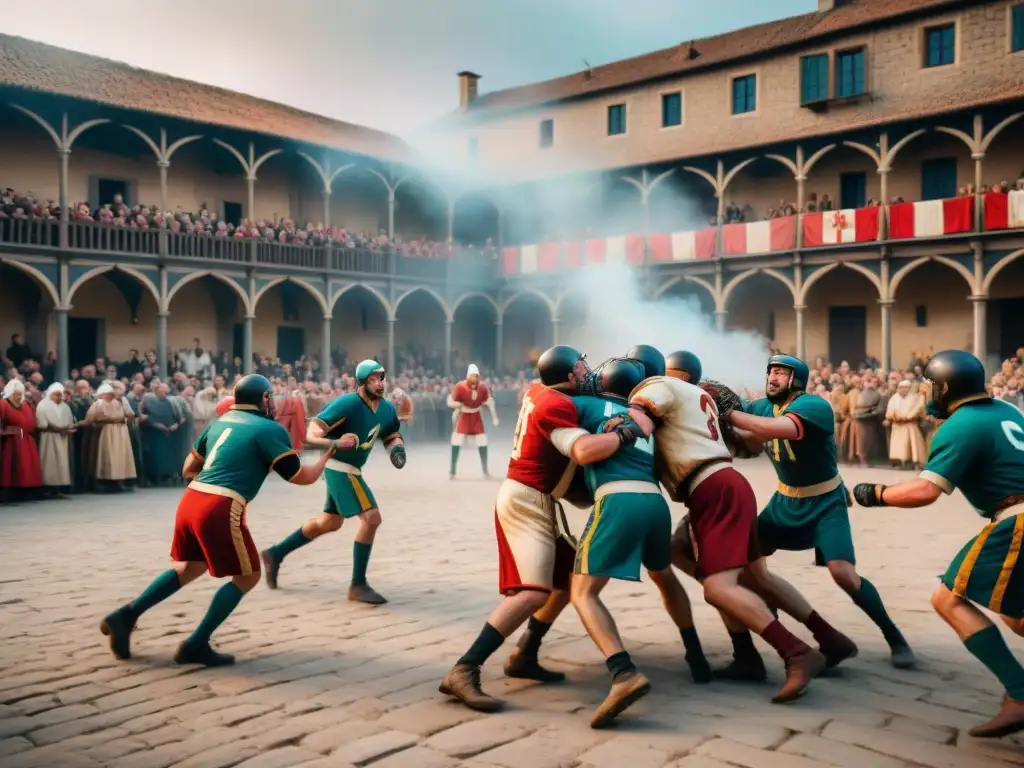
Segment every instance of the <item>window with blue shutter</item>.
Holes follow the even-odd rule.
[[[608,106],[608,122],[607,131],[609,136],[626,134],[626,108],[625,104],[617,104]]]
[[[1013,7],[1011,11],[1011,49],[1013,52],[1024,51],[1024,3]]]
[[[733,114],[742,114],[756,111],[756,75],[751,74],[745,76],[734,78],[732,90],[733,102]]]
[[[925,67],[935,67],[953,64],[955,60],[955,24],[947,24],[942,26],[932,27],[925,30]]]
[[[682,121],[682,96],[680,92],[670,93],[662,94],[662,127],[672,127],[681,125]]]
[[[923,160],[922,165],[922,192],[921,199],[925,201],[949,199],[956,197],[957,193],[957,160],[952,157]]]
[[[867,181],[866,174],[862,172],[850,172],[840,174],[840,202],[839,209],[844,210],[865,208],[867,200]]]
[[[801,58],[801,104],[805,105],[829,99],[828,78],[828,69],[829,63],[828,54],[816,54]]]
[[[865,49],[860,49],[840,52],[836,53],[836,97],[841,98],[862,95],[865,91]]]

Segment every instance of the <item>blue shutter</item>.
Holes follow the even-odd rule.
[[[859,95],[865,92],[865,58],[863,48],[855,51],[844,52],[837,55],[836,70],[836,95],[841,98]]]
[[[955,158],[935,158],[922,161],[922,200],[937,200],[954,198],[957,194],[957,163]]]
[[[1015,52],[1024,50],[1024,4],[1015,6],[1012,10],[1011,24],[1012,30],[1012,41],[1011,49]]]
[[[854,209],[865,208],[867,199],[866,190],[866,174],[862,172],[842,173],[840,179],[840,209]]]
[[[801,104],[807,104],[828,99],[828,54],[819,54],[801,58]]]

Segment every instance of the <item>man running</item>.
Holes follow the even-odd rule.
[[[310,485],[320,477],[332,451],[325,453],[316,464],[303,466],[292,447],[288,432],[274,420],[273,386],[264,376],[248,374],[234,386],[234,401],[229,411],[210,424],[196,442],[181,471],[184,478],[193,478],[178,506],[171,550],[174,566],[157,577],[138,598],[108,615],[101,623],[101,632],[109,637],[110,647],[116,659],[131,659],[130,636],[141,615],[208,571],[214,578],[232,578],[216,592],[206,614],[191,636],[180,645],[173,659],[180,664],[197,663],[212,667],[233,664],[234,656],[215,651],[209,642],[212,635],[260,579],[259,557],[246,523],[246,508],[259,491],[271,469],[295,485]]]

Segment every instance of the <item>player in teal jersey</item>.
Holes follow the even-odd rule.
[[[774,355],[767,364],[766,397],[744,405],[743,411],[733,410],[728,417],[733,425],[763,443],[778,475],[777,489],[758,519],[758,538],[761,549],[767,556],[777,550],[816,550],[816,564],[826,566],[834,580],[880,629],[891,650],[892,664],[900,669],[914,665],[914,655],[902,634],[890,618],[875,587],[856,572],[854,547],[848,513],[849,495],[838,470],[834,433],[834,414],[827,400],[805,391],[809,372],[806,363],[790,355]],[[731,669],[739,677],[744,677],[745,661],[737,659]]]
[[[853,491],[858,504],[868,507],[888,506],[910,508],[923,507],[958,488],[977,513],[990,522],[954,556],[931,600],[934,609],[953,629],[969,651],[997,677],[1007,691],[1000,712],[992,720],[969,730],[972,737],[999,737],[1024,730],[1024,669],[1011,653],[996,626],[978,609],[981,605],[996,614],[1017,634],[1024,636],[1024,567],[1020,559],[1024,528],[1024,415],[1011,404],[989,398],[984,368],[979,359],[964,351],[944,351],[933,356],[923,371],[927,413],[943,420],[933,438],[928,461],[918,478],[894,485],[858,484]]]
[[[615,622],[599,595],[610,580],[640,581],[641,566],[647,569],[662,595],[667,612],[679,628],[687,649],[686,659],[696,682],[710,682],[711,672],[694,628],[688,599],[671,566],[671,516],[656,475],[653,437],[646,437],[624,447],[608,459],[585,466],[587,489],[594,495],[595,504],[578,543],[570,591],[573,604],[593,641],[606,657],[606,664],[613,677],[611,691],[590,722],[593,728],[603,727],[651,689],[648,679],[636,669],[624,647]],[[593,379],[598,396],[574,396],[580,427],[592,434],[601,434],[612,423],[627,418],[647,418],[628,409],[628,396],[646,377],[644,362],[629,358],[609,360],[596,370]]]
[[[318,480],[332,452],[328,450],[315,465],[303,466],[292,448],[288,432],[275,421],[271,383],[260,375],[248,375],[237,382],[230,410],[208,426],[197,440],[182,470],[182,476],[193,479],[178,505],[171,551],[174,566],[160,575],[137,599],[108,615],[101,624],[102,633],[108,636],[113,655],[119,659],[131,659],[130,636],[140,615],[208,571],[215,578],[231,577],[231,581],[216,591],[208,611],[192,635],[178,647],[175,662],[220,666],[233,663],[235,657],[214,651],[209,638],[260,579],[258,553],[245,521],[246,505],[257,495],[271,469],[293,484],[308,485]]]
[[[327,468],[325,479],[328,491],[323,514],[310,520],[279,543],[260,553],[267,572],[267,585],[276,590],[280,565],[287,555],[322,535],[339,530],[345,518],[358,517],[360,522],[353,546],[353,570],[348,599],[371,604],[381,604],[388,601],[367,584],[366,573],[376,530],[381,522],[381,515],[373,494],[362,475],[362,469],[378,439],[384,444],[395,467],[401,469],[407,461],[397,412],[392,403],[384,398],[385,370],[376,360],[363,360],[356,368],[357,392],[344,395],[328,403],[309,425],[307,441],[315,445],[333,446],[335,453]]]

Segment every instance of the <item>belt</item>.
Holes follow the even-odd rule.
[[[837,475],[830,479],[813,485],[800,487],[792,486],[779,482],[777,486],[777,492],[785,496],[792,498],[810,498],[820,496],[830,492],[842,485],[842,480],[841,476]]]
[[[229,498],[245,506],[247,502],[238,492],[224,487],[197,481],[192,481],[188,487],[202,493]]]
[[[596,489],[594,494],[595,502],[611,494],[618,493],[661,494],[661,490],[659,485],[653,482],[643,481],[611,481],[603,484]]]
[[[328,460],[325,468],[352,475],[361,476],[361,470],[354,466],[333,458]]]
[[[684,477],[679,483],[674,498],[681,500],[686,500],[699,484],[715,473],[732,465],[732,458],[720,458],[710,460],[700,465]]]

